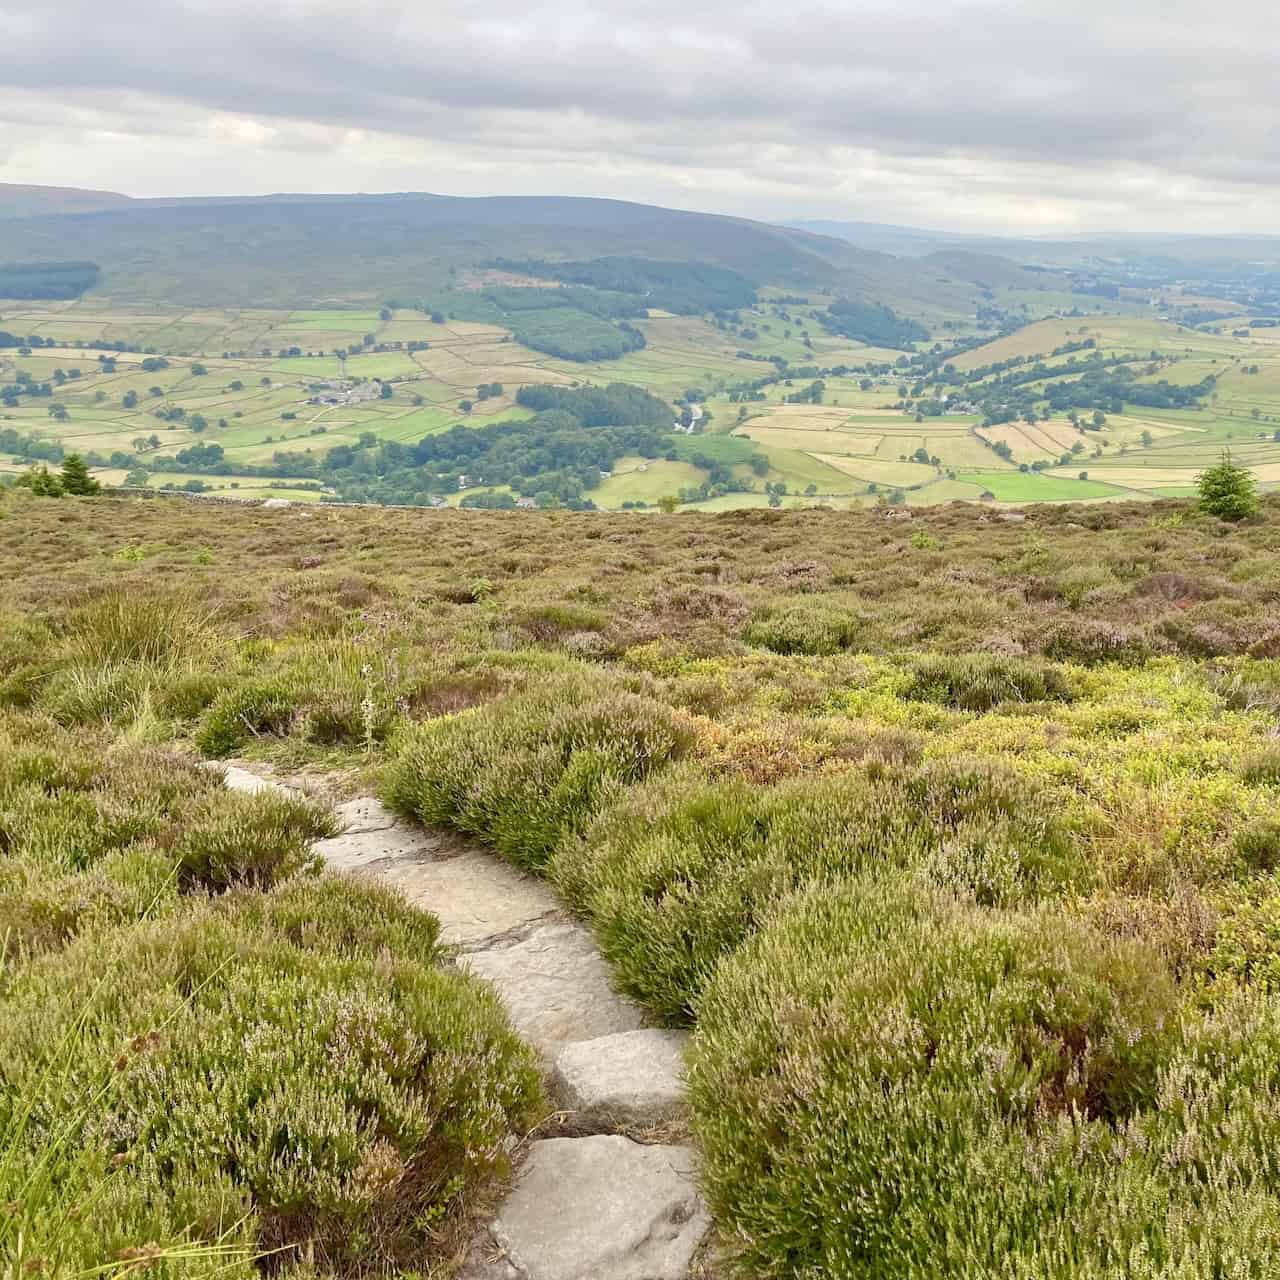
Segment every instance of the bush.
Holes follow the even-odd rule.
[[[1021,902],[1051,890],[1073,870],[1069,845],[1039,798],[1016,779],[991,765],[958,763],[876,777],[861,773],[799,780],[768,788],[700,779],[691,769],[669,772],[623,798],[578,840],[565,843],[552,861],[551,873],[570,900],[588,915],[621,986],[669,1023],[690,1021],[702,988],[718,962],[750,936],[773,903],[812,883],[834,884],[851,875],[922,870],[941,883],[985,902]]]
[[[1161,1204],[1111,1200],[1115,1191],[1096,1167],[1160,1166],[1132,1147],[1117,1152],[1119,1131],[1160,1095],[1159,1062],[1176,1040],[1174,988],[1150,955],[1137,947],[1105,941],[1054,913],[988,914],[925,887],[856,881],[815,889],[772,915],[765,928],[719,968],[703,999],[689,1062],[690,1093],[710,1204],[736,1246],[736,1272],[744,1276],[1094,1276],[1127,1274],[1128,1251],[1160,1228]]]
[[[257,680],[229,689],[216,698],[194,734],[195,745],[205,756],[216,759],[225,758],[261,734],[281,734],[287,732],[297,712],[297,696],[279,680]]]
[[[803,600],[770,607],[748,625],[744,637],[747,642],[783,655],[794,654],[823,655],[832,654],[851,647],[855,644],[862,624],[857,614],[819,600]]]
[[[81,1202],[74,1246],[59,1258],[68,1274],[116,1263],[123,1248],[216,1238],[251,1211],[240,1240],[296,1258],[306,1251],[327,1271],[399,1270],[428,1261],[448,1243],[461,1203],[506,1167],[504,1139],[530,1120],[539,1096],[535,1057],[512,1035],[493,991],[459,972],[437,968],[434,928],[390,893],[334,879],[283,888],[279,896],[238,895],[186,915],[85,939],[19,973],[6,995],[0,1041],[6,1076],[0,1088],[0,1132],[19,1135],[23,1158],[54,1160],[54,1183],[82,1149],[124,1174]],[[58,1214],[24,1196],[6,1210],[43,1248],[64,1249]],[[59,1046],[74,1054],[75,1070],[58,1069]],[[58,1151],[43,1141],[52,1132],[66,1132]]]
[[[59,947],[81,932],[172,911],[181,891],[217,892],[237,883],[267,886],[311,863],[309,841],[335,832],[332,817],[301,798],[267,793],[251,796],[225,791],[218,776],[157,748],[109,747],[96,735],[64,730],[45,719],[10,715],[0,722],[0,934],[9,953],[35,953]]]
[[[1074,696],[1072,685],[1062,671],[1046,664],[995,655],[967,654],[927,656],[914,661],[910,680],[902,695],[909,700],[938,703],[961,710],[983,712],[1005,702],[1071,701]]]
[[[481,838],[518,865],[541,869],[564,835],[582,830],[604,800],[620,787],[640,781],[668,761],[680,758],[692,745],[693,733],[678,715],[652,699],[628,693],[606,693],[603,682],[559,676],[508,700],[428,722],[402,742],[388,776],[385,795],[389,805],[430,825],[445,825]]]

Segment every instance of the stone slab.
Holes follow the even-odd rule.
[[[496,946],[467,955],[466,962],[473,972],[493,982],[507,1008],[516,1032],[537,1049],[550,1065],[566,1044],[638,1029],[641,1025],[640,1009],[612,991],[606,964],[587,930],[575,924],[554,923],[537,926],[527,937],[507,945]]]
[[[679,1146],[642,1145],[616,1135],[571,1139],[550,1139],[534,1143],[518,1180],[463,1273],[465,1280],[684,1280],[710,1222],[694,1182],[692,1150]]]
[[[412,862],[437,856],[444,842],[441,837],[422,828],[409,826],[394,826],[389,828],[344,834],[314,843],[313,848],[332,869],[340,871],[359,870],[383,861],[408,859]]]
[[[360,834],[388,829],[402,824],[395,814],[374,797],[360,797],[335,806],[335,814],[345,834]]]
[[[446,845],[449,856],[428,860],[397,860],[377,866],[379,881],[399,888],[409,901],[436,914],[441,921],[441,940],[450,945],[470,947],[516,931],[556,912],[560,906],[554,894],[544,883],[526,875],[491,854],[468,847],[455,854],[456,845]],[[414,828],[420,835],[430,838],[430,833]]]
[[[620,1126],[651,1127],[675,1122],[684,1115],[683,1052],[687,1037],[684,1032],[647,1028],[569,1044],[556,1057],[552,1082],[560,1105],[572,1113],[573,1124],[603,1131]]]
[[[222,773],[225,787],[230,790],[247,794],[256,794],[264,792],[279,792],[287,790],[279,784],[261,777],[241,767],[233,765],[223,765],[218,762],[208,762],[206,767]]]

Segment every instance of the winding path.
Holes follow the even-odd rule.
[[[333,872],[369,876],[399,889],[408,900],[440,918],[442,940],[454,948],[459,963],[494,984],[518,1033],[541,1054],[558,1115],[557,1136],[534,1140],[498,1212],[473,1242],[459,1280],[687,1280],[710,1222],[694,1183],[692,1149],[677,1140],[685,1131],[685,1106],[681,1081],[683,1033],[645,1028],[641,1009],[612,991],[607,968],[588,930],[567,914],[549,887],[473,844],[399,820],[374,798],[359,798],[336,807],[343,833],[313,846]],[[280,787],[241,766],[224,768],[228,788],[252,792]]]

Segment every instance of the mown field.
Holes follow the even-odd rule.
[[[1053,350],[1088,338],[1101,358],[1130,360],[1139,381],[1191,386],[1212,375],[1217,384],[1199,408],[1112,410],[1097,432],[1076,428],[1062,415],[983,427],[983,415],[963,410],[917,416],[902,353],[851,343],[824,331],[816,318],[829,297],[786,303],[768,292],[732,334],[702,318],[659,313],[638,322],[648,345],[616,359],[578,362],[531,351],[501,326],[409,311],[113,310],[104,302],[0,304],[0,327],[76,345],[0,352],[0,385],[21,375],[52,384],[50,397],[24,397],[0,411],[0,426],[98,456],[103,480],[117,484],[131,472],[150,486],[199,484],[229,494],[315,499],[333,493],[325,480],[294,473],[255,477],[235,469],[273,465],[278,454],[320,458],[330,449],[372,439],[411,445],[458,424],[481,427],[529,416],[513,399],[522,385],[627,382],[673,402],[694,391],[706,409],[693,452],[676,436],[677,460],[658,461],[644,482],[609,482],[588,496],[602,507],[654,503],[671,493],[707,511],[764,503],[764,485],[783,487],[782,506],[870,506],[887,499],[920,507],[958,499],[995,502],[1132,500],[1189,493],[1198,473],[1229,448],[1267,488],[1280,484],[1280,360],[1264,329],[1245,339],[1193,330],[1141,314],[1044,319],[953,358],[958,376],[1008,360],[1055,362]],[[692,455],[712,456],[717,439],[732,436],[766,458],[769,470],[753,475],[736,454],[730,472],[744,492],[696,495],[710,474]],[[818,403],[789,403],[812,379],[779,378],[743,401],[734,390],[775,371],[765,355],[848,371],[825,379]],[[158,461],[202,442],[221,446],[228,474],[202,477]],[[117,353],[104,371],[95,342],[128,341],[165,356],[168,367],[144,371],[145,353]],[[310,403],[344,372],[371,396],[340,404]],[[950,389],[956,404],[988,387],[988,381]],[[5,456],[0,465],[12,472],[25,462]]]
[[[1028,507],[1020,516],[962,504],[917,511],[741,511],[648,516],[205,506],[177,499],[46,499],[0,494],[0,915],[8,941],[1,993],[4,1249],[59,1275],[118,1265],[154,1245],[155,1265],[187,1274],[253,1270],[254,1250],[277,1249],[265,1269],[352,1276],[376,1269],[449,1274],[451,1228],[504,1170],[491,1154],[536,1105],[537,1081],[485,992],[442,965],[430,920],[387,895],[311,876],[302,849],[328,820],[322,808],[224,795],[192,761],[236,755],[373,783],[399,811],[463,833],[550,882],[593,929],[618,983],[662,1023],[693,1029],[688,1068],[702,1180],[716,1216],[722,1270],[735,1277],[1268,1277],[1280,1269],[1280,619],[1280,497],[1266,498],[1261,519],[1228,526],[1174,500]]]

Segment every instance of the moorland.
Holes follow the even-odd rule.
[[[744,1276],[1267,1276],[1276,1266],[1280,1211],[1271,1164],[1280,1112],[1276,867],[1280,866],[1280,507],[1228,524],[1181,500],[1033,507],[651,515],[203,505],[174,498],[40,498],[16,489],[0,509],[4,985],[6,1242],[60,1275],[130,1260],[142,1244],[172,1273],[252,1272],[256,1253],[337,1276],[390,1268],[447,1275],[465,1215],[507,1171],[493,1153],[539,1109],[537,1071],[482,987],[447,967],[429,919],[383,891],[314,875],[305,844],[331,820],[313,803],[226,795],[195,761],[238,756],[379,790],[402,813],[458,831],[551,883],[591,926],[619,984],[663,1024],[689,1027],[693,1125],[727,1272]]]

